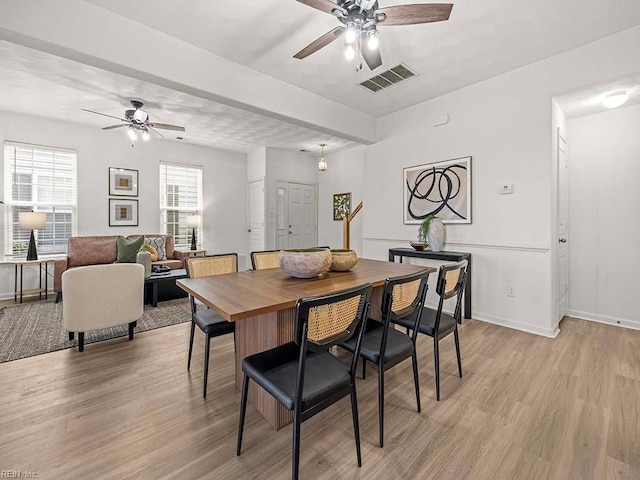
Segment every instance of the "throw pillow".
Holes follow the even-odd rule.
[[[157,252],[157,261],[167,260],[166,251],[165,241],[165,237],[161,236],[157,237],[150,238],[148,237],[144,239],[144,242],[155,248]]]
[[[129,241],[123,236],[118,236],[117,241],[117,256],[116,263],[136,263],[136,256],[141,247],[144,242],[144,237],[141,236],[136,239]]]
[[[154,247],[146,243],[142,245],[141,249],[150,253],[152,262],[156,262],[158,260],[158,256],[157,251]]]

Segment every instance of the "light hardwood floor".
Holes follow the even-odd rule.
[[[362,469],[357,468],[348,398],[302,424],[301,479],[343,479],[640,479],[640,331],[633,331],[566,318],[558,339],[548,339],[475,321],[468,322],[460,328],[464,378],[457,378],[452,336],[441,343],[442,401],[435,401],[431,342],[426,337],[420,338],[419,351],[423,413],[416,413],[410,361],[389,371],[386,376],[386,448],[377,447],[377,377],[372,367],[366,380],[357,382],[364,458]],[[83,355],[72,349],[0,365],[0,470],[36,471],[39,479],[285,479],[290,478],[291,427],[275,432],[253,408],[248,406],[243,455],[235,457],[239,395],[234,386],[233,338],[213,339],[208,399],[201,399],[203,337],[197,332],[191,373],[187,373],[188,323],[136,335],[133,343],[122,339],[87,346]]]

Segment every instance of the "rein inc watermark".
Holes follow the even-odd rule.
[[[0,470],[0,479],[8,478],[13,479],[33,479],[38,478],[37,472],[17,470]]]

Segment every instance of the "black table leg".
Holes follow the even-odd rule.
[[[20,304],[24,303],[23,302],[23,266],[21,263],[20,268]]]
[[[39,300],[43,299],[42,298],[42,265],[40,262],[39,267],[39,272],[38,270],[39,276]]]
[[[14,266],[14,302],[18,301],[17,300],[17,295],[18,289],[17,291],[18,284],[17,286],[18,270],[18,266],[16,263]]]
[[[157,307],[158,299],[158,283],[160,282],[153,282],[152,287],[152,307]]]
[[[467,278],[464,295],[464,316],[467,320],[472,318],[472,270],[472,263],[470,255],[467,259],[468,263],[467,268]]]
[[[389,262],[395,262],[395,255],[391,252],[390,251],[388,255],[389,259]]]
[[[48,300],[48,263],[49,262],[45,263],[45,300]]]

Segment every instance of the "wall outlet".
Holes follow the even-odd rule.
[[[515,287],[512,285],[507,285],[507,296],[510,297],[515,297]]]
[[[513,184],[502,184],[499,189],[501,194],[512,194],[513,192]]]

